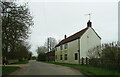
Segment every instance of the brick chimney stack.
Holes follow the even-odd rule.
[[[92,27],[92,22],[89,20],[87,23],[87,27]]]
[[[67,37],[65,34],[64,38],[66,39]]]

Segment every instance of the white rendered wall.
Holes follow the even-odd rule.
[[[89,28],[82,36],[80,40],[80,58],[84,57],[83,58],[89,57],[88,56],[88,50],[89,50],[99,45],[101,45],[101,40],[96,34],[90,26]]]

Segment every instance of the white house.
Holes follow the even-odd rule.
[[[55,55],[55,62],[59,62],[68,63],[77,64],[81,63],[81,58],[85,58],[89,56],[87,54],[89,50],[99,45],[101,45],[101,38],[95,31],[92,27],[92,22],[89,20],[87,23],[87,27],[76,33],[68,37],[67,38],[65,34],[65,38],[61,41],[54,47],[56,48]]]

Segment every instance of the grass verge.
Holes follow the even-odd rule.
[[[21,67],[11,66],[2,66],[2,76],[8,75],[13,72],[20,68]]]
[[[12,63],[9,65],[14,64],[27,64],[28,62],[28,60],[24,60],[26,61],[21,61],[13,63]]]
[[[52,62],[48,62],[48,63],[52,63],[53,64],[65,66],[74,68],[78,70],[85,75],[115,75],[120,76],[120,72],[109,70],[105,70],[107,69],[93,67],[84,65],[71,64],[65,63]]]

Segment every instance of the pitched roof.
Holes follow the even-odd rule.
[[[55,47],[57,47],[61,45],[69,42],[75,40],[79,38],[87,31],[88,27],[85,28],[78,32],[70,36],[65,39],[61,40]],[[99,38],[101,39],[101,38],[95,31],[91,26],[92,29]]]
[[[69,42],[75,40],[79,38],[85,33],[88,28],[88,27],[84,29],[83,29],[80,31],[70,36],[65,39],[64,39],[58,43],[55,47],[56,47]]]
[[[99,38],[101,39],[101,38],[96,32],[93,28],[92,29]]]

